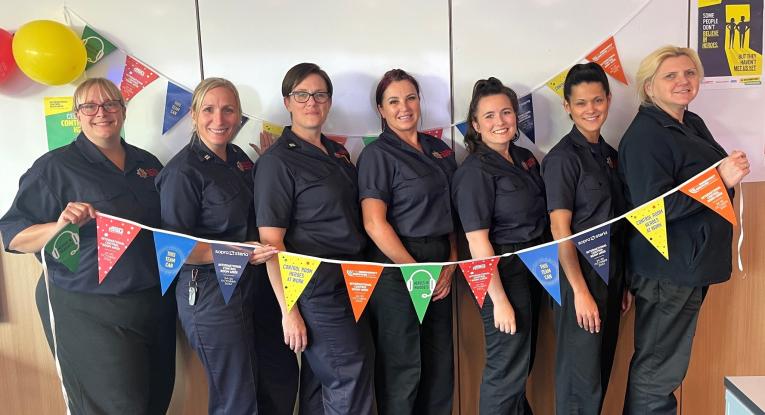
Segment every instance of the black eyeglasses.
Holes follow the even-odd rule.
[[[331,96],[328,92],[323,91],[311,93],[304,91],[295,91],[289,94],[289,96],[292,96],[295,101],[299,103],[306,103],[312,96],[315,102],[320,104],[328,102]]]
[[[115,113],[120,111],[123,107],[123,103],[119,100],[110,100],[105,102],[101,104],[89,103],[80,104],[76,109],[85,115],[90,116],[97,115],[99,108],[103,108],[105,112],[110,113]]]

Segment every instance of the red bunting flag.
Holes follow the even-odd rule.
[[[127,55],[123,76],[120,86],[121,91],[126,102],[129,101],[146,86],[158,78],[158,76],[155,72],[132,57]]]
[[[127,249],[142,228],[114,219],[107,218],[99,215],[96,217],[97,235],[97,240],[99,284],[102,283],[106,276]]]
[[[339,144],[344,146],[346,142],[348,137],[347,136],[337,135],[331,135],[327,134],[326,136],[328,139],[333,141]]]
[[[599,64],[607,74],[626,85],[628,84],[613,37],[610,37],[600,45],[587,56],[588,60]]]
[[[682,192],[708,207],[720,215],[734,225],[737,224],[733,207],[726,188],[716,168],[710,168],[709,170],[692,181],[679,188]]]
[[[439,139],[442,139],[443,133],[443,128],[434,128],[436,129],[431,129],[422,131],[422,133],[429,135],[430,135]]]
[[[469,262],[459,263],[461,269],[471,289],[471,290],[479,305],[482,308],[491,279],[497,268],[499,257],[481,259]]]
[[[377,283],[384,267],[375,265],[349,264],[343,263],[341,265],[347,288],[348,293],[356,321],[358,321],[366,306]]]

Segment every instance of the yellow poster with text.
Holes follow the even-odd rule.
[[[760,76],[762,73],[762,55],[750,47],[750,44],[753,32],[751,29],[752,21],[749,4],[725,4],[726,27],[731,29],[725,31],[725,44],[729,46],[725,50],[730,71],[732,76]],[[755,35],[759,34],[756,30]]]
[[[300,296],[321,262],[320,260],[308,258],[284,252],[278,252],[278,258],[279,266],[282,282],[287,310],[290,311]]]
[[[663,198],[659,198],[633,210],[627,214],[627,219],[666,259],[669,259],[665,211],[665,207]]]
[[[273,139],[279,138],[283,134],[284,126],[273,123],[267,121],[263,121],[262,126],[262,130],[272,135]]]

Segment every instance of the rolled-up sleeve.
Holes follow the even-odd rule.
[[[385,153],[374,147],[369,147],[361,153],[357,164],[359,188],[359,201],[367,198],[371,198],[380,200],[389,205],[391,201],[393,168],[391,161],[386,160]]]
[[[267,153],[256,161],[254,176],[254,205],[258,227],[267,227],[288,228],[292,215],[294,200],[295,181],[294,176],[285,164],[275,155]]]

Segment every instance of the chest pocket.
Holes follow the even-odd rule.
[[[408,181],[410,180],[414,180],[426,177],[435,173],[432,169],[428,168],[423,162],[418,161],[418,162],[411,164],[403,164],[403,163],[399,165],[399,174],[402,180]]]
[[[219,180],[208,185],[204,191],[204,200],[211,205],[219,205],[228,203],[238,197],[241,191],[241,187],[235,178],[231,178],[231,180]]]
[[[582,185],[585,190],[589,190],[598,191],[602,189],[606,184],[606,180],[599,177],[593,174],[589,174],[585,173],[582,177]]]
[[[304,183],[309,184],[315,184],[324,180],[332,174],[331,170],[323,167],[317,168],[303,168],[298,171],[297,178]]]
[[[521,181],[509,176],[501,176],[497,178],[496,184],[497,188],[497,193],[510,193],[515,192],[521,190],[525,187]]]

